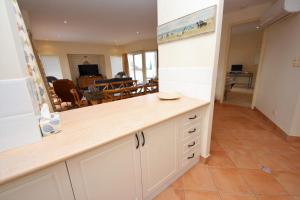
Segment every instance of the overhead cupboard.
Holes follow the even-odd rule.
[[[68,159],[65,161],[7,184],[0,186],[0,200],[33,200],[37,199],[50,200],[121,200],[145,200],[152,199],[161,192],[186,171],[198,162],[204,112],[206,112],[206,107],[200,107],[193,110],[169,119],[118,139],[87,152]]]

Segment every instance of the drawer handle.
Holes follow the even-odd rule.
[[[192,156],[190,156],[186,159],[190,159],[194,158],[195,154],[193,152]]]
[[[188,145],[189,148],[195,146],[196,142],[194,141],[193,143]]]
[[[196,119],[197,117],[197,115],[192,116],[194,117],[189,117],[190,120]]]
[[[188,131],[189,134],[190,132],[190,134],[195,132],[196,130],[196,128],[195,128],[192,130]]]
[[[137,142],[136,149],[140,148],[139,147],[139,139],[137,134],[135,134],[135,135]]]
[[[143,140],[142,145],[143,147],[145,144],[145,137],[143,131],[141,132]]]

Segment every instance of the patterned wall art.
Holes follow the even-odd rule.
[[[14,9],[16,20],[16,26],[23,46],[27,67],[26,65],[28,75],[32,77],[33,81],[33,86],[34,97],[37,101],[39,105],[40,109],[42,104],[46,102],[46,91],[44,87],[43,82],[39,68],[38,68],[36,59],[34,55],[33,50],[25,24],[23,17],[18,5],[17,0],[11,0]]]
[[[161,44],[193,37],[201,34],[213,32],[215,31],[216,13],[216,6],[212,6],[205,9],[201,10],[180,18],[159,26],[158,25],[157,34],[157,40],[158,44]]]

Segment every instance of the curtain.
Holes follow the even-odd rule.
[[[127,74],[125,75],[129,76],[129,67],[127,53],[126,53],[122,55],[123,67],[123,71]]]

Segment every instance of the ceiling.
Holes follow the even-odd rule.
[[[262,4],[269,2],[273,2],[275,0],[224,0],[224,12],[225,14],[231,12],[246,8],[248,7],[257,5]]]
[[[256,32],[261,31],[260,25],[260,21],[252,21],[254,22],[244,23],[246,24],[237,25],[232,27],[232,34],[241,34],[245,33]]]
[[[31,31],[35,40],[63,41],[101,43],[106,44],[121,45],[140,40],[148,39],[156,37],[157,16],[157,0],[18,0],[20,7],[28,13]],[[267,2],[271,0],[225,0],[225,13],[232,12],[250,6]]]

